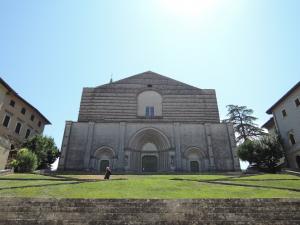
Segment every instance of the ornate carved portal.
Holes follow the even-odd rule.
[[[144,172],[151,172],[168,171],[172,170],[173,164],[172,159],[174,159],[175,150],[171,148],[169,140],[165,134],[161,131],[155,128],[144,128],[135,133],[130,140],[128,146],[125,150],[126,150],[126,157],[128,161],[128,165],[127,170],[133,171]]]

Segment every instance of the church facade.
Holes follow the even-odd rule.
[[[184,172],[227,171],[240,170],[239,160],[236,154],[236,148],[233,128],[231,124],[220,123],[217,101],[215,91],[211,89],[200,89],[180,82],[153,72],[149,71],[114,82],[93,88],[84,88],[81,100],[78,122],[66,121],[58,170],[71,170],[102,171],[109,165],[114,171],[139,173],[148,172],[165,172],[180,171]]]

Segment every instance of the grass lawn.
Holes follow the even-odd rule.
[[[56,175],[50,176],[34,174],[9,174],[11,175],[0,176],[0,197],[31,197],[54,198],[147,198],[154,199],[191,198],[300,198],[300,177],[282,174],[271,174],[248,176],[204,175],[113,175],[111,180],[105,182],[102,175]]]

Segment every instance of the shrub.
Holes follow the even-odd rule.
[[[37,167],[37,156],[32,152],[25,148],[21,149],[20,149],[17,154],[16,159],[11,162],[11,166],[15,169],[16,172],[33,172]]]
[[[36,135],[31,138],[24,143],[23,143],[22,147],[27,148],[37,156],[38,162],[38,169],[46,169],[51,168],[51,164],[59,157],[59,151],[55,144],[54,139],[50,137],[40,135]]]

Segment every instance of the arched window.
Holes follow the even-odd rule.
[[[150,117],[162,116],[162,96],[158,93],[154,91],[144,91],[137,96],[137,115],[140,116]]]

